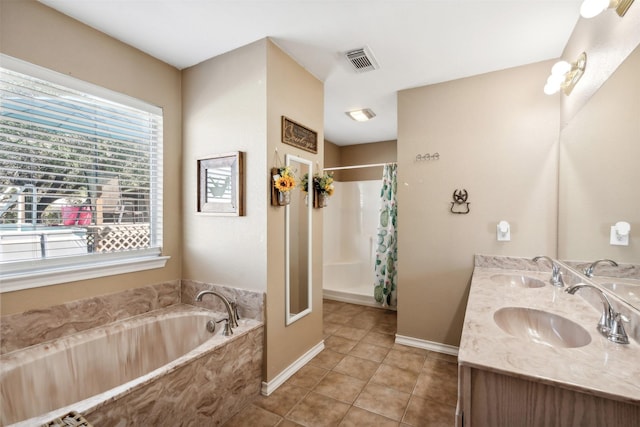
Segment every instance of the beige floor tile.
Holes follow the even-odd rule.
[[[254,405],[258,406],[278,415],[283,416],[290,411],[292,407],[305,397],[309,390],[298,387],[293,385],[288,382],[285,382],[269,396],[260,396],[254,401]]]
[[[365,307],[363,306],[352,304],[346,304],[340,309],[340,313],[346,316],[353,317],[361,314],[365,311]]]
[[[455,407],[430,400],[420,398],[416,396],[412,396],[403,419],[403,423],[417,427],[455,427]]]
[[[313,392],[321,394],[347,403],[352,404],[366,384],[366,381],[341,373],[332,371],[327,374],[313,390]]]
[[[447,361],[454,363],[458,363],[458,359],[457,356],[443,353],[435,352],[430,352],[428,356],[430,358],[439,359]]]
[[[397,331],[397,327],[395,323],[386,323],[382,322],[375,325],[373,329],[378,332],[390,335],[395,335],[396,331]]]
[[[325,349],[308,362],[310,363],[308,364],[319,367],[326,369],[332,369],[343,359],[345,355],[329,349],[325,348]]]
[[[398,422],[368,411],[356,407],[352,407],[339,425],[341,427],[382,427],[395,427],[400,426]]]
[[[338,323],[333,323],[325,320],[323,324],[323,333],[326,334],[331,335],[333,334],[343,326],[344,325],[342,325]]]
[[[283,419],[282,420],[276,427],[304,427],[302,425],[289,420]]]
[[[414,347],[408,346],[401,344],[395,343],[392,349],[400,351],[403,351],[428,357],[431,352],[428,350]]]
[[[350,352],[354,348],[358,341],[332,335],[329,338],[325,339],[325,348],[341,353],[346,354]]]
[[[381,364],[371,380],[372,382],[407,393],[412,393],[416,384],[419,375],[417,372],[404,369],[389,365]]]
[[[378,346],[373,344],[363,342],[359,342],[350,352],[349,355],[358,357],[376,362],[381,363],[389,352],[389,348],[383,347]]]
[[[352,316],[345,315],[340,312],[341,311],[335,311],[337,312],[332,312],[325,314],[324,319],[324,321],[326,321],[343,325],[348,325],[352,317]]]
[[[422,371],[429,372],[438,371],[444,374],[448,375],[453,378],[457,378],[458,368],[457,363],[450,362],[442,359],[427,358],[423,366]]]
[[[368,313],[364,313],[353,317],[350,322],[349,326],[354,327],[359,329],[370,330],[377,324],[377,320],[375,319],[375,315],[369,315]]]
[[[335,426],[343,419],[350,407],[350,405],[322,395],[317,393],[311,392],[289,412],[285,418],[308,427]]]
[[[435,369],[430,371],[424,370],[419,375],[413,394],[419,397],[433,400],[450,405],[455,406],[457,401],[457,377],[445,370]]]
[[[421,371],[424,365],[426,358],[426,356],[403,351],[395,350],[391,349],[382,363],[417,372]]]
[[[346,355],[336,366],[332,371],[343,373],[362,380],[367,381],[374,375],[379,365],[378,363],[352,356]]]
[[[329,371],[326,369],[321,368],[307,364],[299,370],[290,378],[285,382],[291,385],[311,390],[317,385],[320,381]]]
[[[365,342],[388,348],[392,348],[394,344],[395,340],[394,336],[387,334],[382,333],[371,330],[363,337],[362,342]]]
[[[343,305],[339,302],[325,299],[324,301],[323,299],[323,312],[326,316],[327,313],[338,311],[342,306]]]
[[[360,394],[353,405],[355,406],[386,417],[396,421],[400,421],[404,413],[408,403],[410,394],[401,392],[396,390],[373,383],[369,383]]]
[[[357,341],[359,341],[367,334],[366,330],[356,328],[348,326],[343,326],[335,331],[333,335]]]
[[[254,405],[248,405],[223,425],[226,427],[275,427],[282,419],[282,417]]]

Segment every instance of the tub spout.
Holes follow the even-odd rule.
[[[195,299],[196,303],[202,301],[203,296],[209,294],[213,295],[221,299],[224,304],[228,314],[228,321],[225,327],[224,335],[233,335],[232,327],[238,326],[236,319],[235,312],[227,298],[221,294],[214,291],[205,290],[198,293]]]

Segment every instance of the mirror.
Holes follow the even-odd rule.
[[[308,160],[292,155],[286,155],[286,165],[290,167],[297,179],[297,185],[292,192],[289,204],[285,206],[285,290],[286,324],[289,325],[311,312],[312,302],[312,222],[313,190],[306,194],[299,186],[299,180],[306,174],[311,175],[312,167],[312,162]]]
[[[638,186],[640,182],[640,169],[637,164],[640,157],[640,83],[640,47],[637,47],[602,86],[561,131],[560,144],[558,228],[558,258],[562,260],[589,262],[606,258],[612,259],[622,264],[640,264],[640,202]],[[631,225],[629,246],[611,245],[611,227],[620,221],[625,221]],[[609,269],[596,276],[611,276],[623,271],[622,269]],[[634,278],[637,273],[627,274],[630,270],[626,269],[625,277]]]

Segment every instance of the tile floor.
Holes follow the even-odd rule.
[[[455,426],[455,408],[457,397],[457,365],[455,357],[394,343],[396,328],[396,312],[333,301],[324,299],[324,325],[325,349],[268,397],[261,396],[226,423],[224,427],[309,426]]]

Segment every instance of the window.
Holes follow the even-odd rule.
[[[162,242],[162,113],[160,108],[3,55],[0,77],[0,270],[1,291],[6,291],[163,266],[167,257],[160,257]]]

